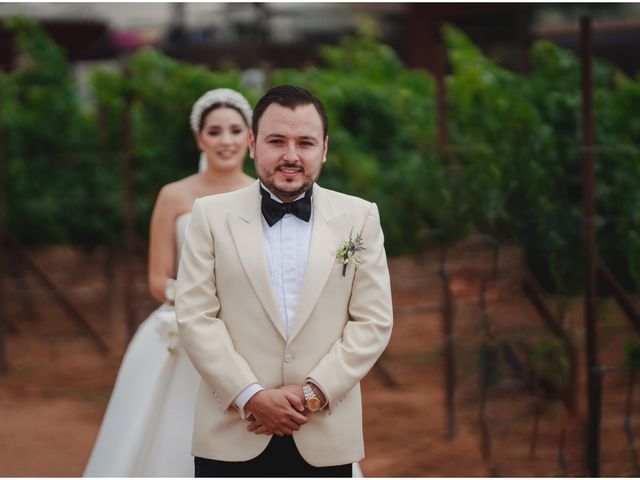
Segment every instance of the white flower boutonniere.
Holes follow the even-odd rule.
[[[352,230],[348,237],[336,252],[336,259],[343,264],[342,274],[345,276],[347,267],[350,263],[359,264],[361,261],[361,252],[365,250],[361,235],[362,234],[357,234],[354,239]]]

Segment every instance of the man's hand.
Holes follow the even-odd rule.
[[[304,410],[304,394],[301,385],[293,384],[287,384],[289,385],[285,385],[278,387],[279,390],[283,390],[291,393],[297,396]]]
[[[247,402],[244,408],[245,412],[251,414],[247,417],[252,420],[247,429],[257,434],[274,434],[279,436],[290,435],[308,421],[307,417],[301,413],[304,409],[303,403],[297,395],[285,389],[273,389],[258,392]]]

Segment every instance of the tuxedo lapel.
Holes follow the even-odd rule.
[[[308,319],[317,303],[332,270],[336,263],[335,253],[344,234],[348,233],[347,216],[345,212],[336,211],[331,204],[326,192],[315,184],[314,189],[314,215],[311,240],[307,266],[300,294],[297,308],[293,319],[292,332],[289,342],[293,341]]]
[[[283,324],[275,298],[268,270],[262,225],[260,205],[260,198],[257,185],[255,189],[250,189],[251,196],[240,210],[241,214],[230,214],[228,222],[232,237],[236,247],[243,268],[257,296],[274,325],[282,337],[286,340]]]

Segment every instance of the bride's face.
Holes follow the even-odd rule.
[[[233,108],[219,107],[209,112],[204,120],[202,129],[196,136],[198,147],[207,155],[208,165],[209,170],[227,171],[241,168],[246,155],[248,144],[248,129],[241,114]]]

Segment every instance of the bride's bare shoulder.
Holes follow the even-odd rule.
[[[177,212],[185,211],[189,211],[192,201],[193,191],[196,184],[195,174],[190,176],[170,183],[163,186],[158,194],[157,203],[161,205],[171,204]]]
[[[161,189],[160,193],[170,197],[174,200],[177,200],[181,198],[189,198],[194,189],[198,184],[197,174],[195,174],[167,184]]]

